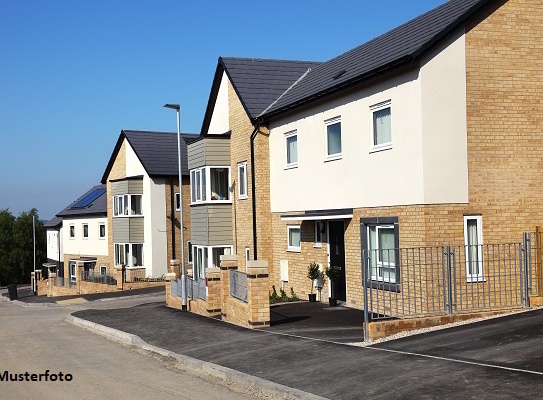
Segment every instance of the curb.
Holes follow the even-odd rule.
[[[167,357],[173,358],[184,367],[191,370],[199,375],[209,375],[227,382],[233,382],[239,385],[259,390],[266,395],[278,396],[282,398],[297,400],[328,400],[330,399],[310,393],[247,374],[236,370],[200,360],[155,346],[149,344],[136,335],[125,332],[76,317],[70,314],[66,318],[66,322],[71,324],[97,333],[111,340],[120,341],[133,346]]]
[[[20,300],[10,300],[6,297],[0,295],[0,300],[2,300],[14,304],[25,307],[61,307],[66,306],[63,304],[58,304],[57,301],[53,302],[24,302]],[[86,303],[97,303],[122,300],[126,300],[138,298],[152,297],[158,295],[164,296],[164,293],[147,293],[145,294],[140,294],[123,296],[111,297],[93,300],[87,300]],[[80,297],[75,297],[72,299],[84,299],[81,295]]]

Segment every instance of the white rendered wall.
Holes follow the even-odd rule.
[[[465,66],[462,45],[464,37],[460,37],[423,65],[423,71],[414,70],[290,116],[272,123],[270,127],[270,187],[272,212],[302,211],[316,209],[357,208],[459,202],[467,202],[467,163],[465,101]],[[373,153],[373,117],[370,106],[391,100],[392,148]],[[342,140],[342,159],[326,162],[326,129],[324,120],[341,116]],[[286,169],[286,150],[285,133],[297,130],[298,168]],[[453,61],[449,66],[442,65]]]
[[[133,149],[128,141],[125,138],[126,154],[126,177],[130,177],[146,175],[146,172],[144,168]]]
[[[59,233],[57,230],[49,229],[47,231],[47,258],[58,261],[59,259],[59,245],[58,241]],[[63,256],[62,247],[62,229],[61,227],[60,238],[60,249],[61,261]]]
[[[62,238],[63,250],[65,254],[84,256],[106,256],[108,253],[108,244],[107,239],[108,235],[107,230],[107,217],[93,217],[91,216],[86,218],[70,218],[64,217],[61,233],[62,233]],[[101,239],[99,237],[99,224],[101,223],[105,224],[106,230],[105,238]],[[89,227],[89,232],[88,239],[83,238],[83,223],[87,223]],[[70,230],[69,227],[73,224],[75,228],[75,238],[69,238]]]
[[[167,257],[166,196],[165,182],[163,178],[149,178],[146,174],[143,181],[144,191],[143,203],[144,211],[144,230],[145,234],[144,253],[144,264],[146,268],[146,276],[158,277],[167,273],[168,262]]]
[[[222,134],[230,130],[229,119],[228,94],[228,83],[229,79],[224,71],[212,115],[207,134]]]

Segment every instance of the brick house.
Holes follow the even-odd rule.
[[[395,293],[405,271],[390,252],[402,247],[456,244],[466,248],[466,265],[459,274],[466,284],[487,282],[480,249],[483,244],[519,242],[523,233],[543,224],[541,150],[543,146],[543,77],[543,4],[536,0],[452,0],[366,43],[324,63],[219,58],[199,142],[189,146],[189,169],[195,170],[214,163],[203,156],[204,149],[218,143],[226,149],[220,165],[230,165],[231,220],[224,220],[223,228],[231,226],[233,252],[239,256],[241,269],[245,259],[260,259],[269,261],[270,285],[291,287],[303,297],[312,287],[306,276],[309,262],[339,267],[342,273],[334,288],[335,295],[352,307],[362,308],[362,251],[389,255],[372,263],[370,280]],[[207,209],[207,227],[210,231],[213,212]],[[329,284],[324,290],[324,299],[333,290]],[[191,204],[191,216],[199,205]]]
[[[181,253],[179,211],[178,158],[177,147],[177,133],[122,130],[120,134],[101,181],[107,189],[107,203],[108,245],[109,263],[116,267],[124,264],[131,276],[144,277],[160,277],[168,272],[168,267],[170,259],[180,259]],[[187,166],[187,142],[197,135],[182,134],[181,147],[182,171],[183,218],[185,257],[187,267],[192,261],[190,247],[189,178]]]

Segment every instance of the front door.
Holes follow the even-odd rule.
[[[329,259],[330,265],[340,270],[339,278],[334,282],[332,284],[332,295],[339,300],[346,301],[346,288],[345,265],[345,252],[344,229],[344,221],[329,221],[328,225],[329,241]]]

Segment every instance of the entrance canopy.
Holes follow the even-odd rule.
[[[79,258],[69,259],[69,262],[84,263],[95,263],[97,262],[97,258],[93,257],[81,257]]]
[[[307,210],[300,214],[281,215],[281,220],[286,221],[294,221],[317,220],[327,220],[348,219],[352,219],[353,215],[353,209],[351,208],[349,209],[339,209],[317,210]]]

